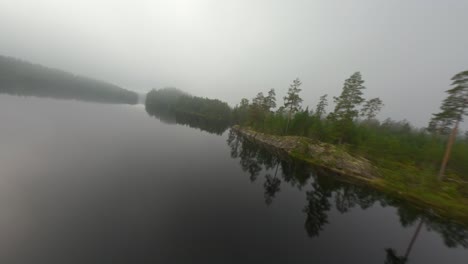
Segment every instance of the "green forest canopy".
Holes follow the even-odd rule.
[[[203,97],[192,96],[175,88],[165,88],[157,90],[153,90],[148,93],[146,97],[146,110],[150,113],[167,112],[178,113],[182,113],[196,117],[212,121],[222,121],[226,123],[229,123],[231,119],[231,109],[228,104],[217,99],[201,98]]]
[[[248,126],[260,132],[277,135],[289,135],[302,136],[321,141],[340,145],[349,151],[363,156],[369,159],[381,168],[387,169],[391,175],[401,173],[407,181],[421,182],[420,176],[425,179],[434,177],[440,165],[447,139],[445,134],[434,133],[425,129],[414,128],[408,121],[396,121],[388,119],[382,122],[374,118],[384,104],[378,97],[365,100],[362,76],[357,72],[344,82],[342,94],[338,97],[334,97],[336,105],[335,110],[327,114],[324,106],[328,105],[327,96],[322,96],[315,112],[299,104],[296,111],[288,110],[288,101],[286,96],[283,105],[279,104],[279,108],[275,110],[267,107],[267,101],[261,92],[254,98],[250,100],[245,98],[232,110],[233,123]],[[454,145],[450,161],[448,165],[449,173],[451,178],[462,178],[465,182],[468,178],[468,133],[466,138],[457,140]],[[301,82],[294,80],[292,87],[297,83],[300,87]],[[463,190],[468,195],[468,187]],[[298,97],[301,89],[297,89],[297,93]],[[269,100],[277,101],[274,97]]]
[[[431,177],[440,165],[447,139],[445,135],[434,134],[427,130],[415,128],[408,121],[396,121],[389,119],[381,122],[374,118],[384,104],[379,98],[364,99],[361,91],[354,92],[354,87],[360,88],[364,82],[360,74],[355,73],[345,81],[343,93],[337,98],[347,102],[343,111],[334,111],[327,114],[324,106],[328,105],[327,98],[324,94],[314,111],[297,106],[298,110],[290,116],[288,107],[278,102],[278,108],[270,106],[276,105],[276,95],[274,89],[270,90],[267,97],[261,92],[252,100],[244,99],[232,109],[226,103],[219,100],[192,96],[175,88],[167,88],[149,91],[146,100],[146,110],[153,115],[162,115],[160,113],[183,114],[185,123],[195,123],[195,127],[214,125],[214,121],[221,121],[225,124],[237,124],[254,128],[258,131],[276,135],[293,135],[302,136],[334,144],[340,144],[351,152],[366,157],[382,168],[386,168],[394,174],[400,172],[408,177],[417,178],[421,175]],[[468,138],[459,140],[455,144],[449,166],[449,173],[452,178],[460,178],[467,179],[468,163]],[[359,99],[354,99],[347,95],[355,95]],[[412,179],[417,183],[421,179]],[[220,134],[224,129],[217,129]]]

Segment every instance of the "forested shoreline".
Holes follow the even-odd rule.
[[[232,125],[236,124],[267,135],[284,136],[298,136],[306,139],[335,145],[337,149],[369,160],[378,170],[380,181],[374,185],[379,188],[394,191],[409,199],[425,199],[426,203],[464,218],[468,215],[468,211],[464,209],[468,203],[468,136],[459,134],[457,128],[466,113],[468,99],[460,100],[456,98],[467,98],[468,94],[464,87],[468,81],[468,72],[456,75],[453,80],[453,88],[447,91],[449,95],[442,103],[441,112],[434,114],[427,127],[417,129],[407,121],[396,121],[388,118],[380,122],[376,117],[385,103],[379,98],[365,98],[366,88],[361,74],[357,72],[345,80],[341,94],[333,97],[334,109],[327,114],[328,95],[322,95],[314,108],[304,107],[300,95],[302,84],[298,78],[293,81],[283,99],[283,105],[277,103],[276,92],[273,88],[266,93],[260,92],[251,100],[244,98],[232,110],[227,104],[217,100],[193,97],[175,89],[162,89],[148,93],[146,107],[149,114],[152,110],[190,113],[194,116],[204,116],[206,121],[221,120]],[[440,170],[443,157],[448,155],[449,159],[444,160],[446,167]],[[304,160],[308,160],[312,157],[300,157]]]
[[[221,121],[227,124],[245,126],[266,134],[300,136],[337,145],[349,152],[364,156],[379,166],[392,168],[397,174],[400,169],[406,172],[410,171],[418,175],[424,174],[428,175],[437,174],[454,123],[443,117],[449,115],[442,104],[442,112],[435,114],[426,127],[420,128],[415,127],[405,120],[397,121],[388,118],[381,122],[375,117],[384,106],[384,102],[379,98],[365,98],[364,79],[358,71],[345,80],[341,94],[333,97],[334,110],[328,113],[326,109],[330,103],[328,94],[320,96],[318,104],[314,107],[304,106],[300,95],[302,84],[298,78],[293,81],[283,99],[282,106],[277,100],[276,91],[272,88],[266,93],[260,92],[251,100],[244,98],[234,108],[230,108],[227,103],[214,99],[202,98],[189,95],[175,88],[167,88],[150,91],[146,98],[146,110],[150,113],[183,113],[209,121]],[[446,173],[452,180],[468,181],[468,135],[457,134],[451,153]],[[408,180],[420,181],[416,176],[409,176]]]
[[[427,128],[416,128],[407,121],[395,121],[388,118],[382,122],[376,119],[376,115],[384,105],[380,98],[364,99],[365,88],[361,73],[356,72],[344,82],[342,93],[338,96],[332,97],[335,104],[334,111],[327,113],[328,95],[321,96],[318,104],[313,109],[303,108],[300,93],[302,84],[299,79],[294,80],[284,98],[284,104],[276,109],[276,95],[274,89],[270,90],[266,96],[261,92],[250,101],[244,98],[233,110],[233,122],[268,134],[301,136],[329,143],[340,145],[348,151],[364,156],[383,168],[389,168],[395,173],[411,171],[410,175],[406,175],[408,181],[420,182],[417,175],[437,175],[454,122],[449,120],[452,110],[442,104],[441,113],[434,114]],[[451,179],[468,181],[468,135],[457,135],[452,150],[446,173]],[[452,117],[460,121],[463,116],[459,114]],[[459,104],[456,109],[467,107]]]
[[[211,133],[222,134],[228,128],[231,123],[232,110],[227,103],[221,101],[216,99],[211,99],[193,96],[175,88],[164,88],[157,90],[152,90],[146,95],[145,108],[149,114],[158,118],[165,122],[172,122],[181,124],[207,131]]]
[[[447,96],[442,102],[439,114],[435,112],[425,128],[416,128],[407,121],[396,121],[388,118],[381,122],[376,117],[385,104],[380,98],[366,98],[365,93],[367,88],[360,72],[353,73],[344,83],[340,94],[330,98],[327,94],[320,96],[318,104],[314,107],[304,106],[301,94],[303,85],[299,78],[292,81],[280,104],[275,89],[259,93],[251,99],[244,98],[233,108],[221,100],[194,96],[174,88],[152,89],[145,97],[145,108],[148,114],[158,118],[165,122],[178,123],[220,135],[231,125],[239,125],[267,135],[282,136],[294,136],[334,145],[341,151],[360,157],[364,157],[377,167],[385,185],[391,185],[392,189],[410,193],[431,200],[438,200],[452,208],[461,204],[468,205],[468,133],[462,135],[458,130],[459,125],[468,113],[468,71],[457,73],[452,79],[452,88],[447,91]],[[137,104],[138,94],[108,83],[74,75],[61,71],[7,57],[0,56],[0,92],[14,95],[48,97],[110,103]],[[332,100],[334,110],[326,112]]]
[[[15,95],[26,96],[48,97],[62,99],[71,99],[107,103],[112,103],[135,104],[138,102],[138,94],[109,83],[79,76],[59,70],[50,68],[9,57],[0,56],[0,93]]]
[[[341,213],[347,213],[352,208],[358,206],[362,208],[367,208],[379,201],[380,206],[397,205],[400,221],[406,224],[429,220],[428,223],[433,223],[431,228],[444,235],[444,241],[451,246],[460,245],[468,247],[466,240],[468,235],[463,226],[439,217],[431,212],[420,207],[414,207],[402,200],[374,188],[370,188],[365,185],[335,179],[342,179],[341,175],[330,172],[319,167],[312,167],[306,162],[294,159],[286,160],[272,154],[270,149],[259,145],[241,136],[233,129],[228,135],[227,143],[231,151],[231,156],[239,161],[242,170],[248,173],[250,182],[263,181],[264,199],[267,205],[272,204],[277,198],[285,185],[293,186],[299,190],[306,188],[309,179],[313,178],[312,190],[306,192],[306,205],[303,211],[306,217],[304,225],[308,235],[312,237],[318,236],[326,225],[330,224],[328,213],[333,206]],[[341,189],[338,195],[334,195],[333,190]]]

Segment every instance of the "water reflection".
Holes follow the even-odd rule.
[[[385,263],[406,263],[410,258],[411,249],[417,241],[420,230],[424,227],[437,233],[442,237],[447,247],[460,247],[468,248],[468,230],[459,224],[442,219],[428,211],[416,208],[402,201],[367,187],[336,180],[340,176],[320,168],[314,168],[300,161],[274,155],[272,150],[254,144],[231,130],[228,136],[227,143],[230,148],[232,158],[238,159],[243,170],[249,173],[251,182],[263,179],[265,202],[269,206],[281,191],[281,184],[288,184],[300,191],[305,188],[306,200],[303,212],[305,214],[304,227],[309,237],[318,237],[329,223],[329,213],[334,207],[340,214],[345,214],[353,208],[358,206],[364,210],[378,203],[383,207],[390,206],[397,208],[400,224],[406,228],[415,226],[415,232],[409,240],[409,244],[403,255],[399,256],[397,251],[390,246],[386,250],[386,258]]]
[[[167,124],[177,124],[186,125],[192,128],[196,128],[213,134],[221,135],[226,131],[229,126],[228,122],[224,120],[218,120],[208,119],[202,116],[189,114],[183,112],[169,111],[155,111],[145,107],[146,111],[149,115],[154,117]]]
[[[408,251],[408,263],[466,263],[468,251],[461,248],[454,250],[445,248],[442,238],[451,246],[467,245],[466,231],[427,213],[359,187],[334,180],[332,174],[274,155],[269,151],[250,144],[231,133],[228,146],[225,138],[191,130],[178,125],[168,126],[149,118],[140,107],[91,104],[73,101],[0,96],[0,117],[7,125],[2,130],[0,158],[0,207],[2,211],[0,218],[0,263],[241,263],[383,263],[387,258],[404,257]],[[420,233],[415,232],[422,218]],[[407,250],[414,236],[413,248]],[[379,202],[389,206],[381,209]]]
[[[421,219],[415,231],[407,248],[404,256],[398,256],[395,249],[391,248],[387,248],[386,251],[386,259],[385,264],[402,264],[406,263],[408,259],[414,244],[419,234],[424,222],[423,219]]]
[[[276,193],[280,191],[281,180],[277,177],[278,167],[279,169],[279,163],[277,163],[276,169],[273,177],[270,173],[265,175],[266,180],[264,184],[265,191],[264,195],[266,204],[269,205],[272,203],[274,196],[275,198]]]

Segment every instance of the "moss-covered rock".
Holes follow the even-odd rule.
[[[364,179],[372,179],[378,177],[377,169],[372,165],[370,161],[362,157],[353,156],[337,146],[319,141],[315,141],[304,137],[292,136],[276,136],[262,133],[246,128],[234,125],[233,129],[249,140],[262,145],[270,149],[280,155],[288,155],[312,163],[316,165],[323,166],[330,170],[347,175],[358,177]]]

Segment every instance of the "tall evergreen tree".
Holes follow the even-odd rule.
[[[321,96],[319,102],[316,107],[315,115],[320,119],[325,116],[326,113],[326,109],[325,109],[328,105],[328,101],[327,97],[328,95],[326,94]]]
[[[249,109],[249,100],[245,98],[242,98],[240,104],[235,106],[233,110],[233,120],[239,124],[242,124],[247,121],[248,117]]]
[[[376,116],[380,111],[384,105],[381,99],[377,97],[369,100],[365,102],[362,109],[361,110],[361,116],[368,120],[374,119]]]
[[[262,107],[263,104],[265,100],[265,96],[264,96],[263,92],[259,92],[256,96],[256,97],[252,99],[252,104],[254,105],[258,105],[256,106]]]
[[[270,89],[269,93],[268,91],[268,96],[264,97],[264,101],[263,103],[265,110],[267,110],[269,112],[276,108],[276,94],[274,89]]]
[[[347,136],[348,138],[353,126],[353,121],[359,116],[359,112],[358,107],[366,100],[362,97],[363,93],[362,90],[366,88],[363,85],[364,81],[361,76],[360,72],[355,72],[351,77],[346,80],[343,87],[341,95],[338,97],[334,97],[335,107],[334,112],[329,115],[331,120],[335,121],[335,130],[340,145]]]
[[[442,110],[438,113],[434,114],[429,124],[429,129],[437,131],[446,131],[451,130],[451,132],[447,143],[446,150],[444,155],[439,173],[439,179],[443,178],[450,155],[452,147],[458,132],[458,127],[460,122],[463,121],[463,116],[468,115],[468,71],[464,71],[457,74],[451,79],[453,88],[446,91],[448,95],[444,100],[440,108]]]
[[[242,98],[240,103],[239,107],[244,108],[246,108],[249,104],[249,100],[245,98]]]
[[[364,81],[361,76],[360,72],[356,72],[349,78],[345,81],[343,89],[341,95],[338,97],[334,97],[334,101],[336,105],[333,114],[334,117],[339,120],[345,119],[348,120],[352,120],[358,117],[359,112],[357,108],[366,100],[362,97],[363,93],[362,90],[366,88],[363,85]]]
[[[285,132],[288,130],[290,121],[293,115],[298,112],[301,108],[302,98],[300,98],[299,94],[302,90],[299,88],[302,84],[298,77],[296,78],[290,86],[288,90],[287,95],[283,98],[284,100],[284,107],[285,109],[288,113],[288,121],[287,126]]]
[[[265,108],[264,104],[265,100],[265,96],[264,96],[263,92],[259,92],[256,97],[252,99],[252,103],[250,107],[250,112],[251,120],[256,123],[259,123],[263,121],[264,114]]]

